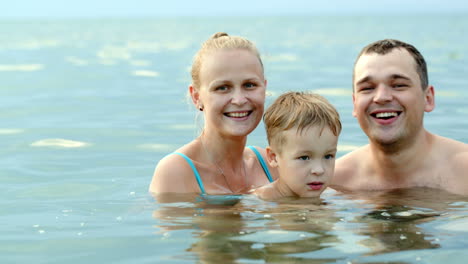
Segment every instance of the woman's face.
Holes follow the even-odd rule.
[[[266,84],[264,77],[262,65],[256,55],[250,51],[243,49],[225,49],[206,54],[200,69],[200,85],[199,90],[195,92],[194,100],[196,104],[203,107],[205,118],[205,130],[215,130],[224,135],[233,137],[242,136],[246,136],[255,129],[261,120],[263,115],[265,98]]]

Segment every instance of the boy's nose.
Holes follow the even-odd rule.
[[[318,162],[314,162],[311,168],[311,173],[314,175],[320,176],[321,175],[324,173],[324,167],[321,161],[316,161]]]

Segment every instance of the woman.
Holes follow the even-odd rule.
[[[247,193],[252,189],[266,184],[276,178],[276,172],[263,161],[265,154],[264,149],[246,147],[247,137],[258,125],[263,115],[266,89],[266,83],[262,61],[256,47],[247,39],[222,33],[217,33],[204,43],[195,56],[191,71],[192,83],[189,87],[189,92],[192,100],[197,109],[203,113],[205,120],[204,127],[199,137],[161,160],[156,167],[149,189],[151,193],[190,193],[213,194],[238,194]]]

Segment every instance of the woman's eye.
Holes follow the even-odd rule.
[[[219,86],[214,89],[217,91],[224,91],[228,90],[228,87],[224,85],[223,86]]]

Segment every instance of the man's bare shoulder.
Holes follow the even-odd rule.
[[[363,162],[369,154],[369,144],[359,148],[348,153],[336,160],[335,167],[335,171],[334,176],[332,181],[332,185],[336,186],[336,185],[340,186],[349,187],[351,183],[355,180],[355,178],[362,174],[364,164]]]
[[[438,171],[444,175],[444,183],[446,190],[463,195],[468,195],[468,144],[445,137],[434,135],[434,143],[432,152],[433,154],[433,159],[440,161],[434,165],[438,167]]]
[[[468,150],[468,144],[467,144],[463,142],[459,141],[449,138],[437,135],[433,135],[435,139],[436,143],[436,147],[439,148],[453,152],[453,151],[460,152],[467,152]]]
[[[446,159],[446,166],[445,170],[448,175],[447,179],[449,182],[447,183],[452,191],[459,194],[468,195],[468,144],[448,138],[437,136],[436,139],[439,142],[436,144],[435,151],[440,155],[444,155]],[[442,158],[440,156],[440,161]]]
[[[345,172],[354,171],[358,165],[362,163],[363,158],[364,158],[369,155],[368,154],[369,150],[369,145],[365,145],[344,155],[336,160],[335,171],[335,175],[338,171],[338,173]]]
[[[453,166],[468,169],[468,144],[448,138],[435,135],[435,143],[432,151],[435,157],[439,160],[446,160],[448,164],[450,164]],[[466,170],[464,173],[468,173]]]

